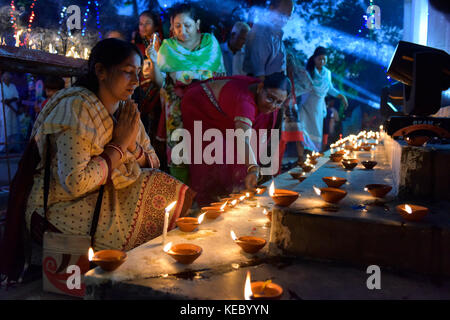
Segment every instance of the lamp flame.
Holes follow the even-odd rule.
[[[168,212],[169,211],[174,207],[177,201],[175,201],[173,202],[166,207],[165,210],[166,211]]]
[[[201,224],[203,221],[206,213],[201,214],[197,219],[198,221],[198,224]]]
[[[88,251],[88,257],[89,261],[92,261],[94,254],[94,252],[91,246]]]
[[[250,271],[247,271],[246,279],[245,283],[244,294],[245,300],[250,300],[253,295],[253,293],[251,287],[251,282]]]
[[[368,188],[366,187],[365,186],[364,191],[368,191]]]
[[[165,245],[163,250],[164,252],[168,252],[171,248],[172,246],[172,242],[170,242]]]
[[[243,201],[245,198],[245,196],[242,196],[238,199],[241,201]]]
[[[313,188],[316,193],[316,194],[320,196],[321,194],[321,190],[315,186],[313,186]]]
[[[406,203],[405,207],[405,211],[409,214],[412,214],[412,208],[408,205]]]
[[[275,185],[273,180],[269,188],[269,196],[273,197],[275,193]]]
[[[231,202],[232,206],[235,206],[237,202],[237,200],[235,199]]]
[[[336,181],[336,177],[333,176],[332,179],[334,181]]]
[[[264,215],[267,215],[268,214],[266,209],[264,209],[263,212]]]
[[[228,202],[227,200],[220,208],[220,211],[223,211]]]
[[[236,241],[238,239],[236,235],[232,229],[230,232],[231,238],[234,240],[232,241]]]

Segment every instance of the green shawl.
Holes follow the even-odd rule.
[[[162,72],[191,71],[206,70],[221,73],[225,72],[223,62],[221,49],[217,40],[211,33],[203,33],[201,43],[198,49],[191,51],[181,46],[176,38],[165,39],[160,48],[158,53],[157,64]]]

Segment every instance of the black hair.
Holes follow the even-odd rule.
[[[180,14],[186,14],[192,19],[195,21],[199,20],[201,14],[199,9],[196,5],[191,2],[179,2],[172,6],[170,10],[170,18],[171,20]]]
[[[143,59],[141,52],[134,44],[115,38],[109,38],[98,42],[94,47],[91,52],[88,63],[88,69],[87,74],[78,78],[74,85],[84,87],[97,94],[99,88],[99,84],[95,69],[96,63],[100,63],[108,70],[115,66],[120,64],[134,53],[138,55],[142,65]]]
[[[287,91],[287,95],[289,95],[291,91],[291,82],[287,76],[282,72],[278,72],[269,75],[265,77],[263,84],[265,89],[266,88],[279,89]]]
[[[162,22],[160,18],[157,13],[154,12],[149,10],[147,10],[142,12],[139,16],[139,18],[142,16],[146,16],[150,18],[153,22],[155,32],[159,34],[158,35],[162,40]],[[137,32],[135,34],[134,40],[136,44],[140,43],[144,43],[143,42],[142,38],[139,33],[139,28],[137,28]]]
[[[64,79],[58,76],[57,76],[50,75],[46,77],[44,81],[44,87],[45,89],[60,90],[64,88],[65,88],[65,83]]]
[[[306,65],[306,69],[309,73],[311,77],[312,79],[314,75],[314,66],[315,68],[314,58],[321,55],[327,55],[327,51],[324,47],[320,46],[316,48],[313,54],[308,60]]]

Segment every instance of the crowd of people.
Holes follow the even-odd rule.
[[[260,153],[252,148],[251,139],[261,140],[263,146],[280,143],[280,153],[274,156],[282,158],[285,144],[293,140],[297,143],[300,162],[306,150],[318,151],[322,149],[324,119],[327,115],[326,95],[332,95],[347,104],[346,98],[333,87],[329,70],[325,67],[327,59],[326,49],[319,46],[300,72],[290,67],[283,39],[283,28],[293,11],[293,0],[272,0],[264,18],[251,26],[242,20],[235,23],[227,40],[221,44],[212,33],[202,32],[202,18],[193,3],[174,4],[170,12],[170,35],[165,34],[159,14],[147,10],[140,14],[138,28],[129,43],[120,30],[113,30],[92,48],[88,63],[88,73],[65,89],[63,79],[53,77],[45,81],[46,100],[35,108],[37,116],[10,192],[10,200],[21,205],[8,208],[8,219],[5,239],[10,244],[17,242],[24,224],[37,241],[42,234],[42,221],[48,217],[48,226],[52,231],[70,234],[87,234],[92,222],[92,215],[100,189],[104,186],[101,211],[95,241],[96,250],[110,248],[128,250],[162,234],[165,207],[174,200],[177,206],[171,211],[169,228],[173,228],[177,218],[188,214],[194,202],[200,206],[210,203],[232,192],[256,187],[261,178]],[[187,142],[178,135],[179,129],[187,130],[194,137],[196,121],[202,122],[201,137],[209,128],[225,134],[228,129],[241,129],[245,132],[281,129],[281,141],[272,141],[269,135],[246,135],[243,149],[222,145],[215,150],[216,163],[194,162],[194,154],[181,154],[182,161],[173,157],[175,149],[181,144],[194,150],[195,141]],[[4,84],[7,124],[12,123],[14,104],[18,98],[6,77]],[[16,277],[13,260],[20,250],[6,250],[0,272]],[[48,201],[44,209],[43,196],[46,163],[50,166]],[[244,162],[227,164],[224,157],[231,153]],[[201,153],[208,149],[208,143],[202,140]],[[11,127],[6,132],[15,132]]]

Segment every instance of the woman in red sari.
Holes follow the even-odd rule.
[[[289,79],[283,73],[276,73],[266,77],[264,81],[251,77],[239,76],[216,78],[196,83],[189,88],[182,99],[181,107],[183,122],[183,128],[189,131],[191,138],[191,151],[190,166],[191,186],[197,193],[197,202],[201,205],[216,201],[218,196],[226,195],[243,188],[251,189],[256,186],[260,174],[258,154],[250,145],[253,138],[256,142],[259,149],[266,141],[263,129],[270,129],[274,127],[278,111],[289,96],[291,87]],[[213,157],[215,163],[207,164],[202,156],[210,153],[212,141],[202,141],[201,161],[195,161],[195,153],[199,151],[194,149],[195,145],[194,139],[202,140],[203,134],[207,129],[215,129],[220,131],[222,138],[222,154],[218,154],[216,148]],[[256,130],[256,136],[245,136],[245,148],[236,147],[227,150],[226,133],[228,129]],[[198,121],[201,121],[201,137],[195,131],[194,127],[199,125]],[[230,156],[230,151],[234,161],[230,165],[226,158]],[[244,158],[244,164],[240,164],[236,161],[239,156]],[[238,146],[236,139],[234,145]]]

